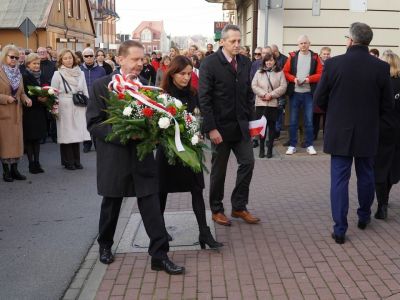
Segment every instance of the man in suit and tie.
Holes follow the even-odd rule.
[[[227,165],[231,150],[235,154],[239,167],[237,172],[236,185],[231,195],[232,209],[232,217],[241,218],[251,224],[258,223],[259,219],[253,216],[247,209],[249,191],[254,165],[254,158],[251,139],[249,133],[249,121],[252,117],[254,109],[253,95],[251,87],[250,77],[251,61],[246,57],[239,54],[241,37],[240,30],[236,25],[228,24],[221,32],[221,46],[218,51],[206,57],[200,66],[199,87],[199,96],[200,106],[203,117],[203,130],[209,137],[212,143],[212,164],[210,182],[210,204],[213,220],[218,224],[227,226],[231,225],[231,221],[225,216],[222,201],[224,197],[224,187]]]
[[[103,123],[108,117],[105,111],[107,104],[104,99],[109,97],[108,85],[114,74],[128,75],[138,77],[143,67],[144,48],[139,42],[128,40],[121,44],[118,51],[118,57],[121,68],[117,71],[95,81],[90,91],[90,98],[87,110],[87,128],[96,140],[97,149],[97,180],[98,192],[103,198],[100,214],[98,244],[99,242],[100,261],[105,264],[111,264],[114,259],[111,249],[123,197],[137,197],[137,204],[147,233],[150,239],[149,252],[151,256],[151,266],[153,270],[163,270],[170,274],[180,274],[184,272],[184,268],[176,265],[168,258],[167,254],[169,247],[164,221],[161,213],[158,195],[158,179],[156,163],[152,153],[146,156],[142,162],[138,160],[136,150],[137,143],[134,139],[124,145],[117,139],[110,141],[105,140],[107,136],[112,130],[111,126]]]
[[[359,207],[357,211],[358,217],[358,228],[364,230],[370,222],[371,207],[374,197],[374,185],[373,158],[377,152],[380,117],[392,108],[392,91],[390,78],[389,65],[368,53],[368,47],[373,37],[373,32],[367,24],[356,22],[350,26],[349,34],[346,38],[347,52],[343,55],[337,56],[326,61],[324,67],[324,72],[314,95],[314,99],[319,107],[326,111],[326,124],[324,136],[324,152],[331,154],[331,201],[332,215],[334,223],[332,237],[338,244],[343,244],[348,226],[347,219],[349,204],[348,187],[353,159],[354,159],[357,178],[357,187]]]

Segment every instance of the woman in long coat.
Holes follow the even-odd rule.
[[[206,244],[211,248],[218,248],[224,246],[214,239],[207,224],[204,200],[203,196],[204,182],[204,177],[202,172],[198,173],[194,173],[190,168],[184,166],[178,162],[174,165],[169,165],[162,147],[158,147],[156,157],[159,171],[160,193],[160,207],[163,214],[165,210],[167,197],[168,193],[187,192],[191,192],[192,198],[192,206],[198,223],[200,235],[199,236],[199,242],[202,249],[204,249]],[[197,93],[191,86],[191,75],[193,68],[191,61],[187,57],[181,56],[176,56],[172,61],[163,79],[161,86],[168,94],[180,100],[186,105],[189,112],[193,112],[195,108],[198,104]]]
[[[45,97],[38,97],[34,95],[31,95],[32,107],[28,108],[24,108],[23,115],[23,130],[25,150],[29,163],[29,172],[33,174],[42,173],[44,172],[39,162],[40,144],[41,140],[46,137],[47,131],[47,116],[45,103],[48,99]],[[40,86],[49,85],[51,82],[45,82],[40,69],[40,57],[35,53],[31,53],[26,58],[25,64],[26,68],[22,73],[25,93],[28,94],[29,91],[28,86]]]
[[[393,184],[399,183],[400,177],[400,60],[397,54],[390,52],[385,52],[381,59],[389,63],[395,102],[394,109],[389,113],[382,116],[379,129],[379,141],[378,152],[375,158],[375,163],[374,167],[376,194],[378,206],[375,216],[376,219],[387,219],[387,213],[389,194]]]
[[[17,166],[19,160],[23,155],[23,142],[22,117],[23,105],[30,107],[33,103],[24,92],[23,81],[18,65],[19,53],[18,48],[13,45],[8,45],[3,48],[0,57],[0,158],[3,168],[3,180],[10,183],[14,180],[26,180],[25,176],[19,173]]]
[[[83,169],[80,160],[80,154],[79,143],[90,139],[90,135],[86,128],[86,107],[76,106],[73,102],[72,96],[74,93],[81,92],[88,97],[88,92],[84,73],[79,68],[76,57],[70,49],[64,49],[59,53],[58,64],[58,70],[54,74],[50,85],[60,91],[59,98],[59,116],[57,119],[57,140],[60,145],[61,159],[61,163],[69,170]]]

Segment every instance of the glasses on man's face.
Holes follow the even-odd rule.
[[[19,56],[10,55],[6,55],[12,60],[15,60],[13,59],[18,60],[19,60]]]
[[[93,55],[84,55],[84,58],[92,58],[95,56]]]
[[[41,54],[47,54],[47,52],[45,51],[39,51],[36,53]]]
[[[261,53],[254,53],[255,56],[261,55]]]

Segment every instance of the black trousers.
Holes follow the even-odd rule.
[[[157,193],[143,197],[137,198],[138,207],[140,212],[145,229],[150,239],[150,243],[148,251],[149,255],[158,259],[165,259],[169,250],[168,240],[164,222],[160,209],[160,204]],[[122,197],[114,198],[108,197],[104,197],[102,201],[99,224],[99,231],[98,242],[100,247],[105,248],[111,248],[114,242],[113,239],[117,224],[122,201]]]
[[[375,188],[378,205],[387,205],[388,203],[390,191],[393,185],[392,184],[390,181],[389,177],[386,182],[380,183],[375,183]]]
[[[323,133],[324,131],[326,118],[326,114],[324,113],[313,113],[313,129],[314,139],[315,141],[318,137],[318,135],[320,128],[320,124],[321,116],[323,119]]]
[[[231,150],[235,155],[239,166],[237,171],[236,184],[231,196],[232,210],[245,210],[248,203],[249,189],[254,167],[254,157],[251,139],[243,139],[237,142],[229,142],[225,141],[217,145],[212,143],[212,164],[210,178],[210,207],[213,213],[223,212],[224,210],[222,201],[224,197],[224,188],[227,166]]]
[[[276,127],[276,122],[278,114],[278,109],[277,107],[257,106],[256,109],[256,113],[257,119],[260,119],[263,115],[267,119],[268,139],[268,147],[272,148],[275,137]],[[260,136],[260,148],[264,147],[266,137],[262,138]]]
[[[35,139],[37,140],[26,140],[24,143],[25,151],[27,155],[28,159],[30,163],[35,162],[39,162],[40,146],[40,139]]]
[[[72,143],[68,144],[60,144],[61,164],[64,165],[71,165],[80,163],[80,154],[79,143]]]
[[[203,195],[203,190],[201,189],[196,189],[191,191],[192,199],[192,205],[193,211],[196,217],[197,222],[199,227],[199,231],[200,233],[207,229],[206,215],[204,198]],[[167,199],[168,193],[161,193],[159,194],[160,202],[160,209],[162,214],[164,214],[166,206]]]

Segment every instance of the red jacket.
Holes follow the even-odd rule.
[[[294,84],[297,72],[297,63],[299,51],[295,51],[290,53],[288,58],[284,66],[283,71],[288,82],[287,95],[291,96],[294,91]],[[315,91],[316,85],[319,81],[323,70],[323,66],[317,53],[310,50],[311,54],[310,76],[307,76],[311,87],[312,94]]]

